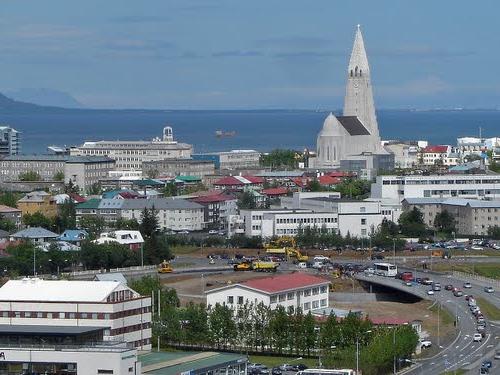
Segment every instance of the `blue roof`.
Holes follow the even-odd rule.
[[[66,230],[56,239],[58,240],[72,242],[77,242],[82,240],[88,237],[88,232],[85,230],[80,230],[76,229],[74,230]]]

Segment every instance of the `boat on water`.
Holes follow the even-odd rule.
[[[236,131],[230,131],[216,130],[215,132],[215,136],[218,138],[229,137],[233,137],[236,135]]]

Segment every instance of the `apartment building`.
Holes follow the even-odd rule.
[[[178,159],[164,159],[166,160],[146,161],[142,163],[142,174],[145,176],[166,176],[170,177],[183,176],[192,176],[202,178],[207,175],[213,175],[215,172],[215,165],[213,161],[209,160]]]
[[[453,198],[409,198],[402,201],[404,210],[410,210],[416,207],[423,213],[425,223],[429,228],[434,229],[434,221],[436,216],[444,210],[448,211],[455,219],[456,233],[463,235],[487,235],[489,227],[500,226],[500,200],[481,200]]]
[[[69,183],[70,181],[75,185],[79,187],[82,192],[88,192],[92,186],[99,183],[101,179],[107,178],[109,174],[115,167],[115,160],[105,156],[74,156],[72,157],[68,157],[64,166],[64,173],[65,183]]]
[[[421,150],[419,157],[422,165],[429,166],[433,166],[439,164],[444,164],[444,160],[451,151],[451,146],[447,145],[429,145]]]
[[[0,324],[23,326],[49,326],[100,327],[104,328],[104,340],[117,340],[133,344],[134,347],[146,350],[151,350],[151,298],[142,296],[125,285],[116,281],[80,281],[58,280],[44,280],[36,278],[26,278],[19,280],[9,280],[0,289]]]
[[[170,159],[190,159],[193,149],[192,145],[178,142],[174,140],[172,128],[167,126],[163,130],[163,137],[147,141],[89,141],[78,147],[70,148],[70,155],[75,156],[107,156],[116,161],[116,168],[120,170],[142,170],[142,162]]]
[[[288,311],[294,313],[299,307],[306,314],[315,310],[328,308],[329,304],[329,287],[330,281],[320,277],[300,272],[290,274],[286,274],[250,280],[234,284],[211,290],[206,292],[207,306],[214,306],[218,303],[233,308],[236,312],[238,308],[246,303],[251,303],[255,306],[261,303],[273,309],[282,306]]]
[[[7,156],[16,155],[21,153],[21,133],[13,128],[6,126],[0,126],[0,156]]]
[[[378,176],[371,187],[371,198],[385,198],[402,200],[408,198],[454,198],[477,199],[500,199],[500,176],[492,174],[478,174],[472,175],[451,174],[447,175],[426,175],[398,176],[394,175]]]

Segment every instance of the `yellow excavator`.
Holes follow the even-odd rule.
[[[264,246],[267,254],[284,255],[288,257],[296,258],[300,262],[304,262],[308,261],[309,257],[307,255],[303,255],[297,247],[296,242],[294,238],[289,236],[283,236],[276,239],[272,240]]]
[[[158,273],[162,274],[163,273],[172,273],[173,271],[173,269],[169,262],[168,263],[165,259],[158,267]]]

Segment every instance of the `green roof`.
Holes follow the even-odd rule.
[[[182,181],[187,182],[201,181],[201,178],[196,176],[191,176],[187,175],[189,176],[178,176],[174,179]]]
[[[166,184],[164,183],[156,180],[150,179],[141,179],[143,180],[138,180],[133,182],[134,185],[141,186],[162,186]]]
[[[138,356],[139,360],[142,364],[143,373],[149,375],[176,375],[181,373],[188,372],[194,375],[204,373],[215,369],[246,362],[248,358],[244,355],[228,353],[208,352],[152,352]]]
[[[100,203],[101,199],[93,198],[86,201],[87,202],[79,203],[77,206],[78,209],[97,209]]]

